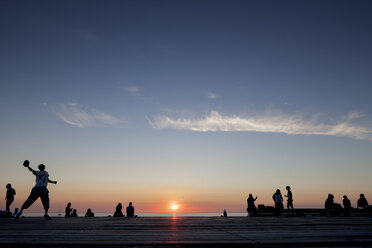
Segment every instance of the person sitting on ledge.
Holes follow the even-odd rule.
[[[364,215],[368,215],[368,211],[369,207],[367,199],[366,199],[364,194],[360,194],[360,197],[357,202],[357,208],[360,208],[364,210]]]
[[[344,212],[344,216],[350,216],[350,210],[352,209],[351,204],[351,202],[346,195],[344,195],[343,200]]]
[[[328,197],[325,202],[325,210],[332,216],[339,216],[340,214],[340,209],[342,209],[341,205],[336,203],[334,203],[334,195],[332,194],[328,194]]]
[[[71,217],[78,217],[77,210],[78,209],[73,209],[73,211],[71,215]]]
[[[248,206],[247,208],[248,216],[257,216],[258,214],[257,209],[255,205],[255,201],[257,200],[257,195],[255,198],[251,195],[253,194],[249,194],[249,196],[247,200],[247,204]]]
[[[116,217],[124,217],[124,214],[122,212],[122,205],[123,204],[119,203],[118,204],[116,207],[116,208],[115,212],[113,216]]]
[[[132,206],[132,202],[129,202],[129,205],[126,209],[127,217],[132,217],[136,216],[134,214],[134,207]]]
[[[87,211],[85,215],[85,217],[94,217],[94,214],[90,208],[88,209],[87,210]]]

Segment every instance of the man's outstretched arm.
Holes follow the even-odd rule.
[[[53,184],[57,184],[57,181],[53,181],[48,179],[48,182]]]

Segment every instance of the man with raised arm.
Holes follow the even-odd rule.
[[[28,198],[24,203],[21,208],[21,209],[17,214],[15,218],[16,219],[18,219],[22,214],[22,210],[29,208],[40,196],[45,212],[44,218],[49,219],[51,218],[48,214],[49,204],[49,192],[47,188],[48,182],[50,183],[57,184],[57,181],[53,181],[49,180],[49,175],[47,171],[45,171],[45,165],[41,164],[38,167],[39,171],[36,171],[32,169],[29,165],[29,161],[25,160],[23,164],[23,166],[28,168],[36,177],[36,185],[33,187],[31,192]]]

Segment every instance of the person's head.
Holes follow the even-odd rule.
[[[253,197],[252,194],[249,194],[249,197]]]
[[[360,198],[364,198],[366,196],[364,194],[360,194]]]
[[[6,187],[8,189],[12,188],[11,187],[11,184],[7,184]]]
[[[348,199],[348,198],[345,194],[343,197],[344,199]]]
[[[44,171],[45,169],[45,165],[44,164],[40,164],[38,167],[38,168],[40,171]]]
[[[335,198],[334,197],[333,194],[328,194],[328,198],[331,199]]]
[[[77,213],[77,209],[73,209],[73,213]]]
[[[119,202],[117,206],[121,207],[123,205],[120,203]]]
[[[278,190],[277,188],[276,193],[281,193],[279,188]]]
[[[87,211],[89,214],[91,211],[90,207]]]
[[[18,212],[19,208],[15,208],[15,212]]]
[[[286,186],[286,190],[290,190],[290,186]]]
[[[70,202],[66,205],[70,207],[71,206],[71,202]]]
[[[132,206],[132,202],[129,202],[129,206]]]

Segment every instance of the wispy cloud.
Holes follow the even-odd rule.
[[[209,92],[207,96],[209,99],[214,99],[218,97],[215,93],[211,92]]]
[[[249,131],[271,133],[283,133],[291,135],[324,135],[348,137],[363,140],[372,140],[372,129],[362,126],[355,125],[350,121],[361,116],[356,113],[352,113],[338,122],[330,124],[322,123],[318,121],[314,118],[310,120],[305,119],[299,115],[288,115],[280,114],[242,117],[237,115],[230,116],[222,115],[216,111],[211,111],[210,114],[198,119],[177,118],[173,118],[166,116],[157,116],[153,121],[146,117],[152,127],[156,129],[171,129],[188,130],[200,132],[235,131]]]
[[[128,92],[133,95],[137,95],[141,90],[142,92],[142,88],[135,86],[131,86],[129,87],[124,87],[124,89],[127,93]]]
[[[51,106],[45,103],[43,104],[47,110],[56,115],[56,116],[67,124],[81,128],[90,127],[120,127],[127,122],[116,117],[95,109],[90,108],[86,106],[76,103],[70,102],[66,104],[60,104],[56,106]]]

